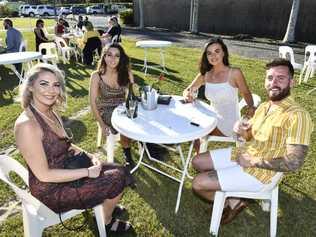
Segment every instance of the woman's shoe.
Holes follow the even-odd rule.
[[[105,225],[107,233],[111,232],[114,233],[124,233],[132,229],[133,228],[131,224],[128,222],[124,221],[114,218],[112,218],[111,222],[109,224]]]
[[[116,218],[121,216],[122,215],[126,212],[127,212],[126,208],[122,205],[118,205],[120,204],[116,205],[112,213],[112,217]]]

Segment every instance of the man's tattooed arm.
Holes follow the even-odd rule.
[[[291,144],[286,146],[287,154],[283,157],[281,157],[275,158],[270,161],[263,160],[255,164],[255,167],[260,168],[277,171],[282,172],[286,172],[295,171],[297,170],[303,165],[305,156],[306,156],[308,150],[308,146],[304,145]]]

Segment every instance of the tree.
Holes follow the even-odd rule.
[[[300,4],[300,0],[292,0],[292,6],[290,15],[287,27],[286,33],[284,37],[282,42],[285,43],[290,43],[295,42],[295,28],[296,26],[299,9]]]
[[[198,33],[198,14],[199,0],[191,0],[190,17],[190,26],[189,31],[193,33]]]

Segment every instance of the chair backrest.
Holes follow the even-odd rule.
[[[308,63],[309,61],[312,62],[316,62],[316,45],[309,45],[305,47],[305,53],[304,64]]]
[[[0,179],[10,186],[22,202],[25,208],[27,208],[34,211],[43,217],[48,215],[54,214],[54,212],[33,196],[26,190],[23,189],[19,187],[12,181],[10,177],[10,173],[13,172],[15,173],[22,178],[25,184],[28,185],[28,173],[27,169],[14,159],[6,155],[0,155]]]
[[[67,43],[66,42],[63,38],[59,37],[55,37],[55,42],[57,46],[58,52],[61,56],[62,52],[62,48],[68,47]]]
[[[56,55],[57,57],[57,48],[55,43],[53,42],[49,42],[51,43],[41,43],[39,46],[39,53],[40,51],[41,53],[44,48],[46,52],[46,55]]]
[[[20,45],[19,48],[19,52],[21,52],[26,51],[27,45],[27,41],[26,40],[22,40]]]
[[[295,62],[294,56],[294,52],[292,48],[288,46],[280,46],[279,49],[279,56],[280,58],[289,59],[292,64],[296,63]]]
[[[120,38],[120,34],[116,34],[118,35],[114,35],[112,38],[111,42],[114,43],[115,42],[116,43],[121,42]]]

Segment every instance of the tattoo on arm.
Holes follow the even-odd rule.
[[[287,145],[287,154],[283,157],[274,158],[273,160],[269,161],[263,160],[255,165],[255,167],[260,168],[277,171],[282,172],[286,172],[295,171],[297,170],[303,165],[305,156],[306,156],[308,150],[308,146],[304,145],[297,145],[289,144],[291,145]]]

